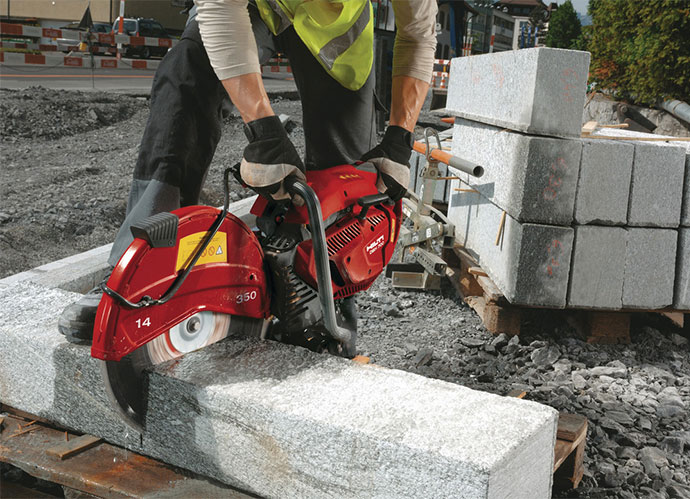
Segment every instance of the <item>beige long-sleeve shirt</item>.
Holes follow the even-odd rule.
[[[201,35],[212,66],[218,78],[222,80],[246,74],[260,72],[257,51],[247,7],[247,0],[196,0],[198,11],[198,19]],[[397,31],[394,48],[393,67],[393,76],[403,75],[412,77],[425,81],[430,82],[436,45],[436,35],[435,30],[437,10],[437,0],[392,0]]]

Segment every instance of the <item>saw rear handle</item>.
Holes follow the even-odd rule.
[[[337,325],[331,280],[331,275],[324,227],[319,199],[309,185],[295,176],[290,176],[283,182],[286,189],[291,195],[298,195],[302,197],[307,208],[312,239],[317,278],[318,294],[322,309],[324,325],[333,339],[342,343],[351,340],[350,331]]]

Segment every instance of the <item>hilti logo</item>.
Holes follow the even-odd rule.
[[[370,255],[377,250],[383,246],[384,242],[384,237],[385,236],[381,235],[374,241],[366,246],[366,250]]]
[[[339,175],[339,178],[344,180],[357,178],[361,178],[361,176],[357,174],[346,174],[342,175]]]

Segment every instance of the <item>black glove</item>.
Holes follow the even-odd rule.
[[[362,156],[361,160],[373,164],[377,171],[377,188],[380,192],[388,194],[394,201],[398,201],[406,194],[409,183],[409,161],[412,153],[413,141],[412,133],[401,127],[393,125],[388,127],[380,144]]]
[[[304,164],[289,138],[285,129],[277,116],[270,116],[255,120],[245,124],[244,131],[249,142],[244,151],[240,167],[240,176],[247,185],[266,198],[278,201],[291,198],[284,188],[283,182],[289,175],[294,175],[301,179],[306,181]]]

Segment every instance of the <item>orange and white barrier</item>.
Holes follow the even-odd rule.
[[[8,23],[0,23],[0,34],[20,37],[45,38],[49,38],[54,39],[61,38],[78,41],[88,41],[89,33],[81,31],[47,28]],[[135,36],[129,36],[124,34],[106,33],[91,33],[90,38],[92,42],[97,42],[106,45],[114,45],[119,44],[135,46],[172,47],[179,42],[178,40],[167,38],[159,38]]]
[[[434,71],[432,72],[432,76],[431,85],[434,90],[447,90],[448,86],[450,66],[450,60],[434,60]]]
[[[43,52],[58,52],[58,46],[53,44],[23,43],[11,42],[6,42],[0,41],[0,48],[19,50]],[[91,48],[91,53],[98,53],[107,54],[105,53],[115,54],[115,47],[107,47],[92,45]],[[77,45],[69,46],[64,47],[64,51],[79,52],[81,48]]]
[[[292,69],[287,58],[271,58],[266,64],[261,66],[262,74],[283,73],[292,73]]]
[[[128,59],[117,59],[112,57],[92,56],[87,54],[81,55],[66,55],[53,53],[37,54],[6,52],[0,52],[0,64],[11,66],[34,66],[57,67],[69,67],[91,69],[132,69],[155,70],[160,64],[160,60]]]

